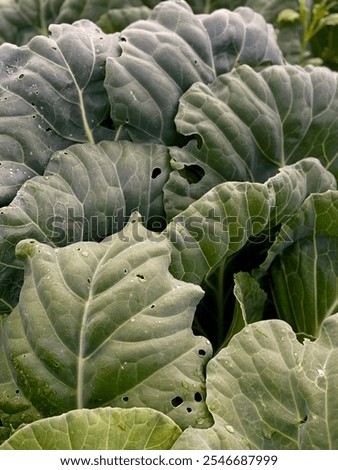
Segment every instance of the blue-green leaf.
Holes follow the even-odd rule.
[[[177,280],[169,272],[170,244],[163,236],[146,230],[139,222],[138,215],[134,214],[129,223],[124,229],[102,243],[82,242],[56,249],[33,240],[24,240],[18,243],[16,253],[25,265],[25,277],[18,305],[7,318],[7,334],[5,349],[6,361],[11,364],[11,370],[25,396],[44,417],[52,416],[75,408],[118,407],[151,407],[168,415],[181,427],[210,425],[210,416],[205,404],[204,368],[211,355],[211,345],[205,338],[194,336],[191,329],[195,308],[204,293],[200,287]]]

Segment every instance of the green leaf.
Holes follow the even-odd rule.
[[[275,305],[279,318],[283,319],[289,323],[297,333],[304,334],[313,337],[317,337],[323,320],[338,311],[338,260],[337,256],[338,244],[338,191],[329,191],[322,194],[311,194],[294,214],[281,227],[279,234],[270,249],[265,260],[255,274],[258,280],[267,272]]]
[[[249,275],[249,273],[241,272],[235,274],[234,278],[235,282],[234,291],[235,296],[238,303],[238,307],[240,308],[243,320],[245,326],[256,321],[262,320],[262,316],[265,302],[267,297],[265,292],[261,290],[256,280]]]
[[[0,312],[9,313],[16,304],[22,283],[22,264],[16,260],[14,251],[17,243],[24,238],[32,238],[56,247],[83,240],[101,241],[103,237],[122,229],[132,212],[136,210],[143,214],[145,225],[158,231],[165,226],[162,188],[169,175],[167,148],[158,145],[136,144],[129,142],[112,142],[104,141],[97,145],[87,144],[77,144],[53,155],[43,176],[37,176],[26,182],[9,205],[0,210],[0,224],[1,228],[0,241]]]
[[[243,63],[254,67],[265,63],[282,64],[283,60],[281,52],[277,44],[274,31],[271,25],[267,24],[262,16],[251,9],[244,7],[239,7],[234,12],[224,9],[220,9],[208,15],[202,15],[202,21],[208,32],[212,46],[216,75],[220,75],[231,71],[233,67]]]
[[[282,168],[276,176],[272,177],[264,183],[234,182],[227,182],[216,186],[171,220],[164,232],[173,246],[171,269],[175,277],[199,284],[203,278],[229,257],[240,250],[250,238],[257,236],[265,230],[268,237],[271,229],[277,226],[297,210],[309,193],[316,191],[321,192],[336,188],[335,180],[332,174],[324,169],[317,159],[308,158],[289,166]]]
[[[258,183],[249,183],[227,182],[215,187],[181,213],[172,219],[164,232],[169,239],[174,248],[172,256],[171,269],[175,277],[200,284],[205,275],[210,273],[220,262],[243,247],[250,236],[260,233],[268,222],[270,209],[269,202],[269,193],[267,187]]]
[[[284,23],[282,22],[290,23],[294,23],[294,22],[299,20],[300,18],[299,12],[292,9],[287,9],[280,11],[280,12],[277,17],[277,23]]]
[[[220,10],[212,14],[195,15],[186,2],[159,2],[147,20],[135,22],[121,32],[119,45],[122,53],[108,59],[106,84],[111,106],[111,116],[114,122],[126,128],[134,141],[148,141],[164,143],[168,145],[175,145],[185,142],[177,132],[173,121],[176,113],[180,96],[195,82],[210,83],[216,75],[230,70],[236,63],[247,63],[251,65],[258,65],[265,61],[282,64],[282,58],[270,26],[266,24],[263,18],[249,9],[239,9],[235,12]],[[255,48],[250,47],[254,41]]]
[[[105,59],[118,47],[113,35],[105,35],[94,23],[84,20],[71,25],[52,25],[50,37],[38,36],[34,38],[25,46],[19,47],[6,43],[0,47],[0,100],[1,104],[0,119],[0,144],[1,148],[0,167],[0,206],[8,204],[25,181],[37,174],[42,174],[53,152],[66,147],[75,142],[91,142],[113,138],[114,132],[100,125],[108,114],[108,99],[103,85]]]
[[[223,343],[223,347],[227,345],[232,337],[246,326],[249,324],[259,321],[263,319],[264,310],[267,299],[267,293],[261,289],[258,282],[247,272],[239,272],[234,274],[234,294],[236,301],[234,309],[232,322],[226,337]]]
[[[62,415],[37,421],[19,430],[4,443],[0,446],[0,450],[128,450],[161,450],[170,449],[177,438],[181,434],[181,430],[170,418],[155,410],[144,408],[123,409],[106,407],[93,410],[84,409],[71,411]]]
[[[72,0],[71,2],[63,0],[31,0],[2,0],[0,4],[0,43],[7,42],[13,43],[19,45],[25,44],[35,36],[40,35],[48,36],[48,28],[50,24],[67,23],[72,23],[77,20],[84,18],[94,21],[96,21],[101,13],[106,11],[111,0],[101,0],[95,2],[92,0]],[[94,9],[94,3],[96,6],[96,13]]]
[[[151,13],[151,9],[146,6],[142,5],[143,6],[131,7],[126,7],[118,9],[108,11],[107,14],[103,15],[98,23],[103,30],[111,32],[120,31],[136,21],[148,19]]]
[[[22,391],[40,413],[47,417],[76,408],[116,407],[150,407],[161,411],[173,419],[181,427],[210,425],[210,417],[205,405],[204,367],[211,355],[211,345],[205,338],[193,336],[191,328],[195,308],[204,293],[199,287],[177,280],[169,273],[170,249],[168,241],[161,235],[149,232],[140,224],[136,213],[123,230],[101,243],[82,242],[57,249],[30,239],[19,242],[16,249],[17,255],[25,263],[25,278],[18,305],[8,317],[6,354]]]
[[[27,423],[41,418],[42,416],[33,406],[23,393],[21,388],[17,384],[15,375],[13,372],[10,361],[6,353],[7,331],[7,321],[5,316],[0,316],[0,424],[0,444],[11,435],[15,429],[23,423]]]
[[[140,2],[133,2],[139,6],[128,6],[125,2],[123,8],[119,8],[111,9],[106,13],[101,16],[97,23],[100,28],[107,33],[111,33],[123,30],[125,28],[134,22],[140,20],[147,20],[151,13],[151,9],[144,5],[140,5]]]
[[[250,325],[234,336],[229,345],[207,364],[207,403],[216,423],[211,428],[203,430],[187,429],[175,443],[174,449],[259,449],[288,450],[338,449],[338,428],[336,415],[338,378],[337,374],[338,342],[338,313],[325,321],[322,326],[319,338],[314,342],[307,340],[302,344],[297,341],[295,334],[287,323],[279,320],[267,320]]]
[[[152,12],[148,20],[136,22],[124,30],[119,36],[120,53],[108,58],[106,71],[107,75],[105,82],[111,106],[111,117],[116,124],[126,126],[132,140],[165,143],[169,145],[176,144],[181,139],[176,130],[173,120],[177,110],[179,97],[196,81],[209,82],[213,80],[214,74],[211,46],[207,32],[198,17],[194,15],[187,3],[183,2],[166,1],[159,4]]]
[[[290,23],[280,22],[280,16],[283,12],[288,11],[288,18],[296,18],[296,14],[300,15],[300,20],[303,21],[304,12],[300,11],[300,4],[299,0],[271,0],[268,2],[265,0],[224,0],[222,6],[231,9],[233,9],[240,5],[252,8],[255,11],[263,16],[267,22],[272,23],[277,34],[277,40],[280,47],[287,62],[292,64],[296,64],[300,62],[302,51],[301,41],[302,35],[302,25],[297,22]],[[311,12],[312,8],[313,0],[305,0],[303,3],[305,8],[305,12]]]
[[[337,26],[338,24],[338,13],[333,13],[323,18],[320,22],[322,26]]]
[[[338,160],[337,156],[338,134],[338,121],[334,117],[338,111],[338,75],[325,68],[309,68],[305,70],[299,67],[286,65],[269,67],[258,73],[247,66],[242,66],[217,78],[210,86],[197,82],[181,97],[179,110],[175,120],[178,130],[184,135],[198,138],[190,141],[183,149],[175,148],[171,149],[173,171],[165,188],[166,211],[170,219],[214,186],[225,181],[255,181],[262,182],[276,173],[277,169],[296,162],[306,157],[317,157],[338,179]],[[192,166],[200,168],[201,177],[198,183],[191,183],[179,173],[184,168],[188,168]]]
[[[2,0],[0,4],[0,43],[9,42],[21,45],[27,42],[36,35],[41,34],[47,34],[47,25],[55,21],[61,1],[49,0],[42,2],[39,0]]]

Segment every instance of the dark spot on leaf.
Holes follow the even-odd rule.
[[[177,396],[171,400],[171,402],[172,406],[176,408],[176,407],[180,406],[183,402],[184,400],[179,396]]]
[[[18,79],[21,80],[26,76],[22,73],[22,74],[19,75]]]
[[[152,179],[154,179],[158,177],[162,172],[162,171],[159,167],[155,167],[152,171],[152,176],[151,174]]]
[[[20,392],[18,388],[15,392],[17,394],[21,393]]]
[[[87,278],[87,283],[90,284],[91,283],[91,279],[89,278]]]
[[[128,402],[129,401],[129,397],[127,396],[125,396],[121,399],[125,402]]]
[[[189,184],[195,184],[197,183],[204,177],[205,173],[204,169],[201,166],[193,164],[194,165],[184,165],[184,168],[178,171],[181,177],[185,178]]]
[[[155,304],[153,304],[149,307],[152,309],[155,308]]]
[[[128,271],[127,269],[124,269],[124,273],[125,275],[129,272]]]
[[[143,280],[145,279],[143,275],[141,274],[136,274],[136,278],[137,277]]]
[[[196,392],[194,396],[195,401],[197,402],[201,402],[203,399],[202,395],[198,392]]]
[[[127,41],[125,37],[121,36],[120,39],[121,42],[126,42]]]
[[[186,408],[188,409],[186,409],[188,413],[191,413],[192,412],[192,408],[188,407]]]
[[[206,351],[204,349],[200,349],[199,348],[198,353],[200,356],[205,356],[206,355]]]
[[[306,414],[301,421],[300,420],[299,425],[301,425],[307,422],[308,418],[308,417]]]

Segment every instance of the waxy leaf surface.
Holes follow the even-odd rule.
[[[114,132],[100,125],[108,113],[108,103],[105,89],[103,85],[105,60],[115,50],[117,45],[112,35],[105,35],[95,24],[83,19],[71,25],[51,25],[51,37],[36,36],[27,45],[19,47],[8,43],[0,45],[0,207],[8,204],[25,181],[37,174],[42,174],[53,152],[66,147],[75,142],[95,142],[105,138],[112,139]]]
[[[105,407],[91,410],[85,409],[71,411],[62,415],[37,421],[19,430],[4,443],[0,446],[0,450],[148,450],[169,449],[181,433],[180,429],[171,419],[159,412],[152,409],[142,408],[125,409]]]
[[[134,214],[124,230],[101,243],[83,242],[56,249],[33,240],[23,240],[17,246],[16,253],[25,263],[25,278],[18,305],[7,318],[7,340],[5,351],[19,387],[36,408],[46,417],[77,408],[93,408],[105,406],[122,407],[150,407],[163,412],[174,420],[181,427],[210,425],[210,417],[205,404],[204,367],[211,355],[211,345],[205,338],[194,336],[191,329],[195,308],[204,293],[200,287],[177,280],[169,273],[170,245],[163,236],[148,231],[138,222],[138,215]]]
[[[207,369],[207,403],[216,423],[211,428],[204,430],[186,430],[178,440],[174,447],[178,449],[228,449],[315,450],[337,449],[338,444],[337,417],[336,419],[338,378],[337,373],[338,343],[338,313],[323,322],[319,337],[314,343],[306,339],[303,345],[297,341],[295,334],[287,323],[279,320],[267,320],[250,325],[234,336],[227,347],[221,350],[209,363]]]

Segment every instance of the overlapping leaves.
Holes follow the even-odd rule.
[[[25,40],[36,31],[46,35],[49,22],[66,22],[86,16],[113,32],[118,25],[139,19],[118,34],[105,34],[90,20],[50,27],[51,37],[36,36],[24,47],[3,44],[0,48],[0,192],[0,311],[0,340],[0,441],[22,424],[38,421],[15,433],[4,448],[41,446],[40,433],[52,433],[52,444],[59,448],[72,436],[71,448],[102,448],[100,433],[110,434],[109,446],[141,448],[155,439],[153,448],[170,448],[181,429],[189,427],[177,442],[177,448],[336,448],[336,423],[326,402],[335,407],[336,373],[337,247],[337,74],[323,68],[305,69],[284,64],[272,27],[250,8],[209,12],[221,2],[191,1],[194,11],[182,0],[164,2],[131,0],[118,10],[118,1],[61,1],[27,2],[5,0],[0,6],[3,37]],[[212,352],[207,338],[194,336],[191,328],[208,336],[199,324],[203,311],[202,289],[196,283],[216,294],[216,311],[206,291],[208,325],[216,312],[217,345],[221,350],[204,371]],[[251,1],[273,18],[278,2]],[[267,316],[285,318],[290,325],[276,320],[256,323]],[[298,344],[295,334],[319,339]],[[126,220],[134,210],[141,211],[126,226]],[[110,435],[112,419],[120,431]],[[161,234],[147,231],[141,221]],[[209,400],[206,405],[206,374]],[[19,29],[25,16],[27,27]]]
[[[2,313],[9,313],[17,303],[23,276],[21,263],[16,260],[14,252],[16,244],[23,238],[34,238],[55,247],[84,240],[93,240],[98,241],[110,234],[122,229],[132,212],[138,210],[143,215],[145,223],[159,230],[164,222],[162,188],[169,175],[167,149],[163,146],[134,144],[130,142],[114,142],[104,141],[97,145],[87,144],[75,145],[54,154],[49,163],[43,176],[36,176],[24,184],[12,202],[0,211],[0,304]]]
[[[93,408],[105,406],[122,407],[150,407],[163,412],[183,428],[189,425],[206,426],[211,422],[205,404],[204,367],[211,354],[211,345],[205,338],[193,336],[191,326],[195,308],[203,293],[200,287],[177,280],[169,273],[170,247],[166,239],[143,228],[135,214],[123,231],[100,243],[84,242],[57,249],[33,240],[23,240],[17,246],[17,255],[25,263],[25,279],[18,305],[2,324],[6,340],[1,345],[2,358],[1,375],[7,378],[1,385],[0,397],[1,422],[8,428],[22,404],[28,401],[44,416],[52,416],[76,408]],[[9,386],[16,390],[18,401],[17,406],[8,392]]]
[[[338,449],[338,431],[336,420],[337,395],[338,313],[323,322],[318,340],[311,342],[307,340],[302,344],[297,341],[295,334],[287,323],[277,320],[259,322],[247,327],[232,339],[229,345],[210,361],[207,368],[207,403],[216,423],[207,430],[186,430],[173,447],[177,449],[304,449]]]
[[[159,450],[170,449],[181,432],[180,428],[169,418],[161,413],[152,409],[142,408],[136,408],[128,410],[124,409],[106,407],[93,410],[74,410],[59,416],[43,419],[26,426],[17,432],[1,446],[0,450],[115,450]]]
[[[337,140],[338,126],[338,82],[337,75],[323,68],[310,68],[305,70],[294,66],[275,66],[269,67],[258,73],[248,66],[242,66],[227,74],[221,75],[209,86],[199,83],[194,84],[181,98],[179,110],[175,119],[178,129],[182,134],[199,138],[193,140],[183,149],[171,149],[173,171],[165,188],[165,195],[168,212],[171,218],[211,188],[223,181],[264,181],[275,173],[277,169],[306,157],[315,156],[338,178]],[[181,175],[182,168],[199,167],[202,173],[197,183],[190,184],[188,179]]]
[[[257,65],[268,60],[274,63],[281,63],[282,59],[280,51],[271,32],[262,17],[246,9],[240,9],[236,12],[221,10],[218,14],[202,16],[194,15],[187,3],[183,1],[162,2],[154,8],[148,20],[135,22],[121,32],[120,39],[121,56],[108,58],[106,84],[110,101],[112,118],[115,123],[125,127],[134,141],[150,141],[174,145],[182,143],[182,137],[176,131],[174,119],[178,106],[178,101],[182,94],[195,82],[209,83],[226,68],[230,70],[237,61]],[[244,46],[246,40],[256,42],[255,50]],[[220,35],[215,34],[215,30],[221,30]],[[223,40],[226,35],[227,41]]]
[[[113,138],[114,132],[100,125],[108,113],[108,103],[103,83],[105,75],[104,66],[107,55],[111,55],[117,46],[111,36],[103,34],[93,23],[84,20],[71,25],[52,25],[50,37],[38,36],[34,38],[25,46],[19,47],[6,43],[0,47],[0,147],[0,206],[8,204],[26,180],[37,174],[42,174],[53,152],[66,147],[75,142],[95,142],[105,138],[109,139]]]

